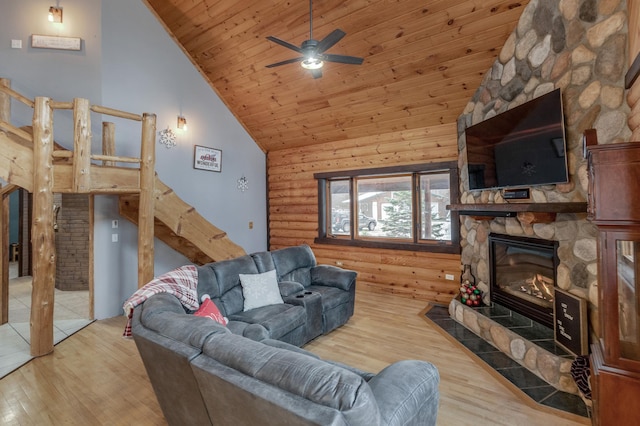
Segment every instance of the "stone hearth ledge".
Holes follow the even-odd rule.
[[[580,395],[577,386],[570,373],[571,364],[573,360],[552,353],[527,340],[468,306],[462,304],[458,298],[454,298],[449,305],[449,315],[456,321],[489,343],[546,382],[557,389],[571,394]]]

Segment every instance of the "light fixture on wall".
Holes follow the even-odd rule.
[[[178,116],[177,119],[177,128],[184,131],[187,131],[187,121],[185,117],[183,116]]]
[[[48,21],[54,23],[62,23],[62,15],[63,13],[62,8],[56,6],[52,6],[49,8],[48,17]]]
[[[167,127],[167,128],[158,132],[159,136],[159,143],[165,145],[166,148],[169,149],[177,145],[176,140],[176,135],[175,133],[171,128]]]

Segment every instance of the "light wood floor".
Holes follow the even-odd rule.
[[[305,348],[325,358],[337,360],[375,373],[390,363],[402,359],[421,359],[431,361],[438,367],[441,377],[438,425],[587,425],[590,421],[546,408],[539,408],[518,394],[478,363],[456,343],[449,340],[419,314],[425,307],[426,303],[387,295],[378,295],[359,292],[356,298],[356,314],[345,326],[308,344]],[[161,425],[165,423],[133,341],[120,338],[125,322],[123,316],[95,322],[56,346],[53,354],[33,360],[23,367],[0,380],[0,425]]]

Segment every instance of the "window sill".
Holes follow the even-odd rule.
[[[400,243],[379,241],[342,239],[343,238],[315,238],[314,243],[319,244],[323,244],[354,247],[373,248],[396,250],[442,253],[459,254],[460,250],[459,244],[448,241],[441,241],[430,243],[410,243],[404,242]]]

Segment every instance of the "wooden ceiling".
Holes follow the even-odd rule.
[[[348,34],[326,53],[364,57],[363,65],[325,63],[322,78],[315,79],[297,63],[269,69],[266,65],[300,55],[266,39],[270,35],[298,46],[309,37],[309,1],[303,0],[144,0],[264,152],[287,148],[358,138],[455,122],[497,56],[505,41],[514,28],[528,0],[316,0],[313,4],[313,36],[319,41],[337,27]]]

